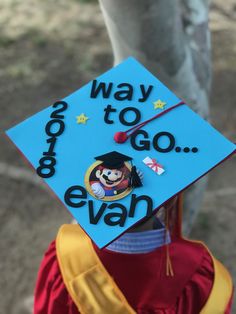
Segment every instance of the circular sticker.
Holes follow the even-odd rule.
[[[104,166],[101,161],[96,161],[89,167],[85,175],[85,184],[86,188],[90,195],[97,199],[100,199],[104,201],[112,201],[120,199],[126,196],[132,191],[132,187],[130,185],[131,166],[128,162],[124,162],[123,166],[119,168],[111,169]]]

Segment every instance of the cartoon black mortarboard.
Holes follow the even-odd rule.
[[[127,156],[116,151],[113,151],[108,153],[95,157],[95,160],[103,161],[101,165],[110,169],[113,169],[120,168],[125,165],[123,164],[127,161],[131,161],[132,159],[131,157]]]

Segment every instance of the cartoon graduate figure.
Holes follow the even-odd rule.
[[[131,192],[132,188],[142,186],[143,174],[134,166],[130,163],[132,158],[115,151],[113,151],[103,155],[95,157],[96,162],[91,165],[86,174],[85,179],[85,184],[89,193],[96,198],[99,199],[108,200],[106,201],[119,199],[125,196]]]

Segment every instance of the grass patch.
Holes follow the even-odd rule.
[[[4,47],[8,47],[15,43],[15,40],[13,38],[7,37],[2,35],[1,37],[0,35],[0,46],[4,48]]]

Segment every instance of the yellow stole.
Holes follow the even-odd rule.
[[[136,313],[128,303],[125,297],[103,265],[95,252],[90,239],[81,228],[79,225],[63,225],[60,229],[57,236],[56,243],[57,257],[64,283],[73,301],[81,314],[134,314]],[[209,251],[212,258],[215,274],[213,286],[207,302],[202,310],[200,314],[223,314],[225,311],[231,296],[233,288],[231,277],[228,272],[221,263],[214,258]]]

